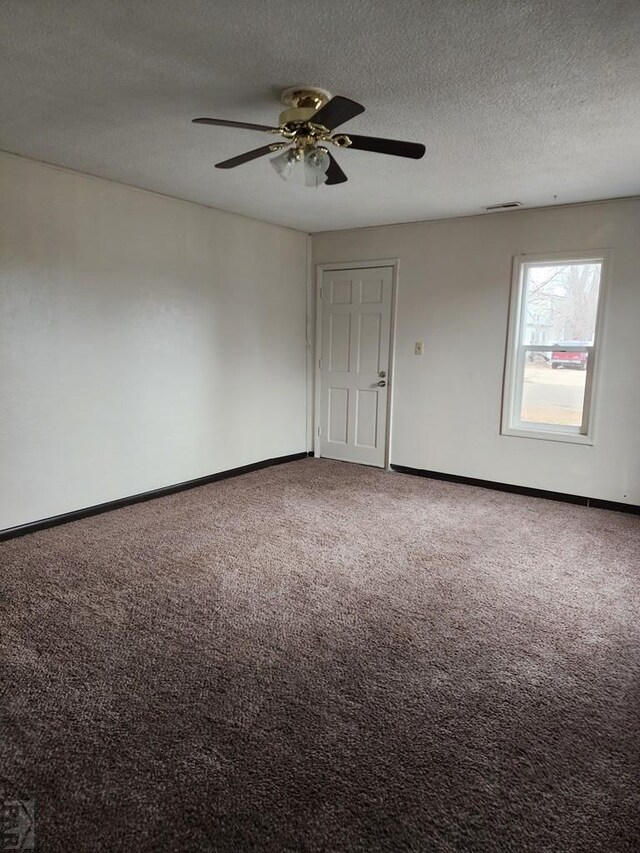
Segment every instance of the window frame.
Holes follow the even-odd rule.
[[[604,308],[610,262],[610,253],[608,249],[601,250],[536,254],[522,254],[514,257],[503,387],[501,430],[502,435],[587,445],[594,445],[595,404],[601,361]],[[528,345],[520,341],[524,308],[524,283],[528,267],[600,262],[601,268],[593,344],[589,346]],[[518,378],[523,375],[525,354],[531,351],[554,352],[587,352],[588,356],[586,373],[582,423],[580,427],[539,423],[525,423],[520,420],[523,382],[518,383]]]

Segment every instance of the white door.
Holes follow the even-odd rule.
[[[320,417],[320,456],[381,467],[385,466],[389,388],[390,327],[393,267],[323,271],[321,288],[322,322]]]

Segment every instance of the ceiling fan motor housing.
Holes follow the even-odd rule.
[[[332,98],[330,93],[325,90],[314,87],[298,86],[289,88],[282,93],[281,100],[288,108],[281,112],[279,118],[280,126],[292,123],[303,123],[310,120],[317,111]]]
[[[305,122],[311,119],[314,114],[317,110],[313,108],[292,108],[282,111],[279,116],[279,122],[280,126],[291,123],[298,122]]]

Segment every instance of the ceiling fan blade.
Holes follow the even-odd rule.
[[[203,117],[192,119],[192,123],[202,124],[231,127],[261,131],[269,131],[274,130],[274,128],[264,125],[219,119]]]
[[[330,152],[326,152],[329,154],[330,164],[326,172],[327,178],[326,185],[333,185],[346,182],[348,179],[346,175],[337,162],[333,157]]]
[[[271,146],[272,145],[266,145],[229,159],[225,161],[215,164],[215,168],[228,169],[241,165],[255,159],[273,152]]]
[[[345,122],[365,111],[364,107],[356,102],[341,96],[335,96],[330,100],[315,113],[310,120],[314,123],[323,125],[330,130],[334,129]]]
[[[349,133],[348,136],[351,141],[351,145],[346,147],[355,149],[404,157],[419,159],[425,155],[426,147],[422,144],[368,136],[354,135]]]

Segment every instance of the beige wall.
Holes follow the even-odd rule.
[[[640,200],[624,201],[316,234],[313,239],[314,263],[400,258],[399,275],[395,378],[391,459],[394,464],[640,505]],[[598,249],[610,248],[612,262],[601,350],[601,372],[596,402],[595,443],[594,447],[500,435],[501,399],[513,255]],[[415,341],[425,341],[425,355],[413,355]]]
[[[306,235],[301,233],[71,173],[9,155],[0,155],[0,529],[202,476],[259,460],[305,450],[305,323]]]
[[[0,529],[213,473],[262,459],[302,451],[307,446],[305,392],[305,312],[306,236],[296,232],[0,154]],[[640,200],[625,201],[313,235],[315,263],[400,258],[393,424],[392,459],[395,464],[640,504]],[[500,436],[499,423],[512,257],[517,254],[611,248],[612,271],[606,309],[594,447]],[[414,341],[425,342],[425,356],[413,356]]]

